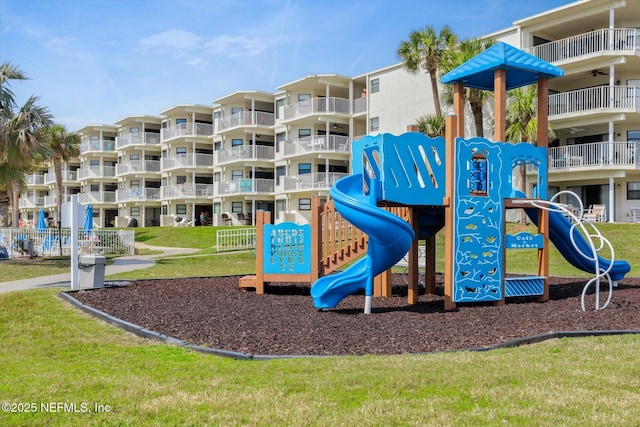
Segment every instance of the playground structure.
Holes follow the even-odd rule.
[[[384,275],[408,253],[409,303],[416,303],[418,293],[418,240],[426,240],[426,291],[435,291],[435,234],[444,227],[445,238],[444,303],[446,310],[454,309],[458,303],[483,302],[504,303],[507,296],[536,296],[540,302],[548,300],[549,240],[553,242],[565,258],[576,267],[597,276],[584,287],[583,298],[589,286],[595,285],[597,295],[601,278],[609,279],[609,296],[603,306],[596,300],[596,309],[605,308],[611,297],[612,283],[622,279],[631,267],[624,261],[607,260],[598,256],[590,234],[582,227],[583,235],[563,214],[561,205],[547,200],[547,115],[542,113],[538,118],[537,146],[527,143],[512,144],[501,142],[505,140],[506,90],[536,83],[538,88],[538,111],[548,111],[548,79],[563,75],[561,69],[503,43],[499,43],[442,77],[442,82],[454,85],[454,114],[446,118],[447,138],[432,138],[413,132],[397,136],[387,134],[365,137],[352,144],[352,174],[336,182],[330,192],[336,210],[348,221],[367,235],[367,253],[343,271],[330,275],[319,266],[305,267],[303,275],[294,271],[294,263],[303,264],[305,255],[299,248],[310,231],[286,231],[287,224],[264,229],[264,249],[257,254],[276,262],[272,270],[259,262],[256,288],[259,292],[261,280],[296,281],[312,280],[311,294],[315,307],[321,309],[335,308],[346,296],[363,291],[365,295],[365,314],[371,311],[371,296],[384,293]],[[494,91],[494,142],[481,138],[464,139],[464,86]],[[505,267],[506,249],[532,248],[537,250],[537,275],[508,278]],[[524,208],[539,232],[505,236],[505,210]],[[535,198],[527,198],[513,188],[513,168],[529,164],[537,169]],[[319,249],[323,247],[321,232],[317,230],[311,260],[320,260]],[[336,222],[327,224],[327,229],[342,227]],[[359,256],[362,251],[354,251],[349,259]],[[599,236],[600,247],[606,241]],[[293,255],[285,255],[293,248]]]

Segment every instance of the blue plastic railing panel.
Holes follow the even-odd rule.
[[[263,260],[263,272],[269,274],[309,274],[311,270],[311,227],[309,224],[301,225],[297,225],[293,223],[282,223],[277,225],[265,224],[264,228],[263,247],[267,250]]]
[[[362,173],[366,185],[368,180],[375,178],[381,182],[382,186],[381,200],[396,203],[410,205],[442,206],[445,188],[445,142],[443,137],[431,138],[416,132],[410,132],[397,136],[386,134],[365,137],[353,143],[352,147],[353,157],[353,174]]]

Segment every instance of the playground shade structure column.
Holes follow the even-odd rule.
[[[330,192],[337,210],[343,217],[368,235],[368,251],[367,255],[342,272],[323,277],[314,283],[311,289],[311,294],[315,307],[320,309],[329,308],[335,308],[344,298],[357,292],[364,291],[367,296],[371,296],[373,278],[394,265],[406,254],[414,238],[414,233],[411,225],[395,215],[376,206],[380,191],[380,183],[376,180],[369,181],[371,191],[367,195],[363,189],[363,174],[356,174],[341,179],[335,183]]]

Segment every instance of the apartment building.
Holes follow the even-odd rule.
[[[152,116],[130,116],[116,123],[116,181],[105,175],[112,164],[113,154],[103,150],[83,151],[79,165],[66,165],[69,173],[80,167],[82,192],[81,200],[93,201],[100,192],[110,192],[116,184],[117,217],[112,218],[115,206],[103,199],[96,227],[113,223],[126,227],[134,218],[138,226],[173,225],[180,219],[197,223],[202,212],[207,212],[207,224],[251,224],[258,208],[273,212],[274,221],[308,222],[312,195],[327,199],[332,183],[350,172],[351,141],[370,133],[403,133],[422,115],[434,113],[433,96],[427,74],[408,74],[400,63],[353,77],[330,74],[310,75],[278,87],[275,92],[239,91],[214,100],[212,106],[180,104]],[[550,142],[549,182],[551,194],[563,190],[574,190],[586,205],[605,204],[607,221],[629,221],[629,209],[640,204],[640,0],[582,0],[516,21],[513,26],[487,36],[504,41],[564,69],[565,75],[550,82],[549,121],[556,135]],[[30,184],[19,203],[23,214],[29,219],[53,192],[44,169],[29,175]],[[83,140],[110,141],[112,126],[81,128]],[[490,108],[486,109],[485,135],[492,135]],[[465,136],[476,136],[469,118]],[[70,186],[65,194],[76,191]]]

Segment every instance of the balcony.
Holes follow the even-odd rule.
[[[363,113],[367,111],[367,101],[366,97],[362,97],[364,98],[358,98],[353,101],[353,114],[358,114]]]
[[[174,169],[189,168],[209,168],[213,166],[213,154],[203,154],[197,153],[195,154],[182,154],[178,155],[173,158],[161,158],[161,170],[166,171]]]
[[[161,186],[161,195],[162,199],[202,199],[211,198],[213,195],[213,184],[179,184],[181,185],[167,186]]]
[[[131,188],[129,189],[121,189],[117,190],[116,195],[116,202],[143,201],[160,201],[160,188]]]
[[[348,99],[331,97],[327,98],[323,97],[303,101],[290,105],[285,106],[283,116],[285,121],[292,120],[307,116],[314,114],[323,114],[342,115],[346,117],[350,115]]]
[[[215,165],[219,165],[241,161],[243,162],[252,160],[257,161],[270,161],[275,159],[275,151],[274,147],[257,145],[243,145],[241,146],[235,146],[228,150],[223,150],[215,151],[214,156],[215,156],[214,161]]]
[[[77,171],[79,180],[93,179],[106,178],[115,178],[116,174],[116,166],[103,166],[101,167],[96,167],[82,168]]]
[[[44,197],[29,196],[27,197],[20,197],[19,200],[19,208],[34,208],[43,207],[45,206],[44,201]]]
[[[45,182],[44,175],[38,174],[29,174],[25,176],[25,178],[27,186],[44,185],[45,185]]]
[[[640,30],[631,28],[617,28],[613,29],[600,29],[544,44],[528,49],[528,52],[537,57],[551,63],[556,63],[564,61],[576,59],[586,56],[596,56],[604,54],[625,55],[635,55],[640,49]]]
[[[53,194],[55,195],[49,195],[44,197],[44,207],[56,207],[57,205],[57,195]],[[62,204],[67,203],[71,201],[71,194],[63,194],[62,197],[63,197]]]
[[[232,114],[229,118],[222,117],[218,122],[218,131],[220,132],[239,127],[257,126],[269,127],[275,125],[275,118],[274,113],[257,111],[244,111]]]
[[[339,173],[332,172],[328,173],[315,173],[303,174],[295,176],[284,176],[280,178],[281,182],[278,187],[279,192],[307,191],[312,190],[329,190],[336,181],[348,175],[347,173]]]
[[[157,160],[145,160],[140,162],[126,162],[120,163],[116,165],[116,175],[121,176],[131,174],[135,174],[156,173],[160,172],[161,168],[161,162]]]
[[[616,170],[625,169],[640,169],[640,143],[636,142],[599,142],[557,147],[549,148],[549,172],[555,172],[582,169],[587,168],[612,169]]]
[[[92,192],[78,193],[78,199],[79,203],[83,205],[91,204],[116,203],[116,191],[90,191]]]
[[[322,152],[324,153],[329,152],[350,154],[350,140],[348,137],[337,135],[327,135],[323,136],[316,136],[306,137],[291,141],[284,141],[281,152],[284,157],[296,156],[313,153]]]
[[[131,146],[158,146],[160,143],[160,133],[145,132],[144,134],[129,134],[122,136],[117,137],[116,141],[118,149],[122,149]]]
[[[116,143],[112,140],[100,140],[102,141],[94,140],[85,140],[80,143],[80,155],[86,154],[92,152],[98,153],[103,152],[115,152]]]
[[[234,180],[230,182],[217,182],[213,184],[213,196],[216,197],[249,194],[270,194],[274,192],[274,179],[242,179],[240,180]]]
[[[62,170],[63,179],[62,181],[63,183],[74,182],[74,184],[77,180],[77,175],[78,177],[77,171],[68,171]],[[48,172],[44,174],[44,183],[48,185],[56,183],[56,177],[54,172]]]
[[[206,123],[183,123],[167,128],[161,129],[161,141],[165,141],[171,139],[184,136],[195,136],[208,137],[213,135],[213,125]]]
[[[640,88],[633,86],[601,86],[560,93],[549,96],[549,120],[559,119],[563,116],[575,114],[581,116],[588,112],[599,113],[632,112],[640,112]]]

